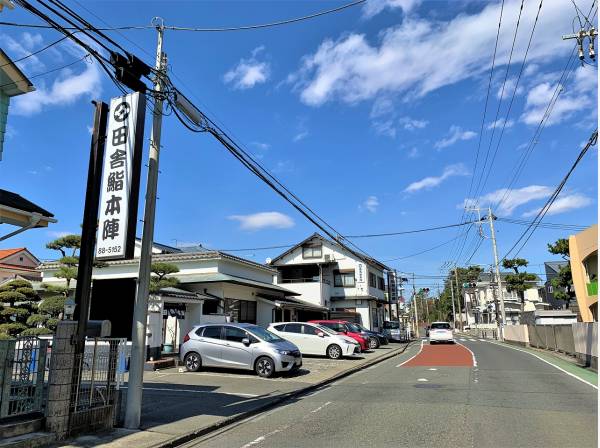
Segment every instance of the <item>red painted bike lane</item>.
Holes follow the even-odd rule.
[[[426,345],[424,344],[419,354],[402,365],[402,367],[436,366],[441,367],[445,366],[452,367],[474,367],[473,355],[467,348],[460,344],[440,345]]]

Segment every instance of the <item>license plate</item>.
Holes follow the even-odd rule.
[[[296,366],[300,366],[302,365],[302,361],[300,360],[296,360],[295,363]]]

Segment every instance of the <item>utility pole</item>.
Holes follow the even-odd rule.
[[[453,328],[456,329],[456,318],[455,301],[453,284],[453,280],[450,276],[450,285],[452,302],[453,322]]]
[[[416,292],[415,281],[415,277],[414,273],[412,274],[413,292],[414,310],[415,330],[415,334],[417,338],[419,338],[418,315],[417,299]]]
[[[157,72],[154,81],[154,99],[153,122],[150,143],[148,170],[141,251],[132,329],[132,344],[125,418],[125,427],[129,429],[138,429],[140,425],[142,397],[143,376],[146,353],[146,333],[149,287],[151,268],[157,189],[163,107],[163,77],[166,73],[167,59],[166,54],[162,52],[163,43],[164,25],[161,18],[154,18],[158,36],[155,67]]]
[[[456,265],[454,271],[455,275],[457,294],[457,301],[459,316],[459,325],[462,332],[464,328],[463,326],[461,302],[460,298],[461,294],[460,293],[460,289]],[[466,305],[465,308],[466,310]]]
[[[495,267],[498,289],[498,296],[500,300],[500,305],[501,321],[499,331],[500,336],[500,340],[504,340],[503,330],[506,320],[504,301],[501,277],[499,266],[498,254],[496,241],[494,224],[495,216],[492,215],[491,207],[488,207],[488,216],[487,218],[490,225],[491,238],[493,247]]]
[[[596,55],[595,54],[594,42],[595,38],[598,34],[593,26],[588,30],[583,29],[585,28],[581,28],[579,32],[571,34],[563,35],[562,38],[563,40],[576,39],[578,47],[578,57],[582,62],[582,66],[585,58],[584,50],[583,45],[585,39],[588,38],[589,42],[588,50],[589,58],[595,60]]]

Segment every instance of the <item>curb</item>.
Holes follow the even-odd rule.
[[[256,408],[234,416],[225,419],[183,435],[176,437],[165,442],[154,445],[150,448],[174,448],[215,431],[231,425],[240,421],[259,414],[277,406],[290,399],[300,396],[345,377],[371,366],[378,364],[393,357],[404,353],[408,347],[412,345],[415,341],[411,341],[406,344],[402,350],[376,358],[360,366],[353,367],[347,370],[340,372],[332,377],[319,382],[294,391],[283,394],[275,398],[270,402]]]

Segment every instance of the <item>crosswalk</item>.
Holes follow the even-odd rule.
[[[463,338],[457,338],[457,340],[464,342],[468,341],[471,342],[488,342],[487,340],[483,339],[464,338]]]

